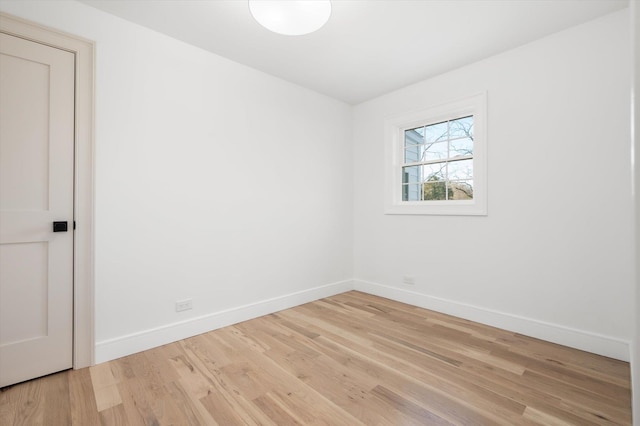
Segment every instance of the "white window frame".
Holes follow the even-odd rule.
[[[481,93],[473,96],[420,110],[391,117],[385,120],[385,151],[386,173],[385,208],[385,214],[444,215],[487,215],[487,149],[486,126],[486,93]],[[402,167],[404,163],[404,134],[405,130],[455,119],[472,115],[474,117],[473,192],[473,200],[402,201]]]

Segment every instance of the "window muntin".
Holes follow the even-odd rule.
[[[404,130],[404,162],[402,166],[402,201],[408,202],[419,201],[448,201],[473,200],[473,160],[474,138],[474,119],[473,114],[436,123],[428,124]]]

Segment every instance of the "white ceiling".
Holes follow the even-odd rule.
[[[351,104],[356,104],[399,88],[493,55],[628,6],[627,0],[334,0],[330,21],[316,33],[298,37],[284,36],[269,32],[253,20],[246,0],[79,0],[89,5],[241,63]]]

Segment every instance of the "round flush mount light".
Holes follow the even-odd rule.
[[[264,27],[274,32],[285,35],[304,35],[315,31],[321,28],[328,20],[331,14],[331,4],[329,0],[248,0],[250,11],[255,20]]]

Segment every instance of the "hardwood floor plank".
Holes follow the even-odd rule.
[[[81,370],[64,372],[0,390],[0,425],[215,425],[524,425],[630,425],[632,420],[629,364],[367,294],[351,291]]]
[[[267,344],[271,347],[270,351],[292,352],[297,351],[306,354],[311,357],[320,355],[307,343],[320,335],[315,333],[302,331],[302,329],[287,321],[279,321],[275,317],[269,322],[264,322],[259,319],[258,320],[240,324],[237,327],[247,334],[251,334],[256,339]]]
[[[43,393],[45,400],[43,418],[46,423],[53,424],[68,425],[72,424],[71,413],[69,383],[68,375],[63,373],[56,373],[48,376],[42,379],[45,383],[45,389],[43,389]]]
[[[123,403],[117,386],[118,381],[114,377],[110,364],[106,363],[90,367],[91,379],[98,412],[114,407]]]
[[[89,368],[78,370],[71,370],[65,373],[68,377],[71,417],[71,424],[75,426],[94,425],[99,423],[99,417],[91,380],[90,372]]]
[[[100,420],[100,425],[105,426],[113,426],[128,425],[129,423],[126,412],[122,403],[116,406],[112,406],[103,410],[99,412]]]
[[[182,423],[190,425],[212,425],[214,426],[218,424],[202,404],[199,400],[195,400],[181,385],[179,381],[169,383],[166,385],[168,392],[171,396],[183,415],[182,418]]]
[[[550,414],[536,409],[531,407],[527,407],[524,414],[524,418],[531,420],[541,425],[556,426],[565,426],[574,424],[575,423],[570,423],[557,418]]]
[[[145,417],[152,422],[156,420],[155,416],[148,407],[144,395],[140,398],[136,398],[134,394],[136,388],[135,386],[131,387],[129,380],[138,380],[134,378],[132,378],[126,381],[121,381],[118,386],[122,401],[122,406],[126,416],[126,423],[133,426],[142,426],[147,424]]]
[[[627,407],[631,404],[630,393],[623,385],[604,380],[599,377],[595,377],[588,371],[567,367],[562,364],[548,360],[544,362],[508,351],[503,351],[497,352],[492,353],[502,359],[506,359],[513,363],[526,366],[526,370],[547,376],[551,378],[580,389],[584,391],[595,393],[601,397],[609,400],[609,403],[623,407]]]
[[[47,376],[35,381],[30,381],[17,384],[11,387],[0,394],[3,398],[7,398],[15,410],[14,423],[22,425],[45,425],[44,412],[44,406],[46,394],[43,393],[47,380]]]
[[[134,377],[125,381],[120,384],[119,388],[124,407],[128,417],[139,424],[159,426],[160,424],[152,407],[152,403],[153,397],[148,391],[149,387],[147,383],[142,379]]]
[[[442,362],[446,363],[455,367],[459,367],[462,363],[461,360],[442,354],[443,350],[435,351],[424,348],[423,345],[417,345],[410,342],[399,337],[375,331],[372,331],[371,334],[380,338],[392,344],[400,345],[405,350],[410,350]]]
[[[501,340],[509,344],[509,351],[522,353],[527,356],[535,356],[544,359],[550,359],[568,366],[579,366],[595,373],[599,372],[613,378],[620,379],[627,387],[630,383],[629,368],[629,364],[625,362],[574,349],[522,335],[510,333],[501,336]]]
[[[277,425],[301,425],[303,424],[302,420],[295,418],[293,414],[287,410],[272,397],[270,393],[258,397],[253,400],[253,403],[261,410]]]
[[[421,406],[410,401],[388,389],[383,386],[379,385],[372,390],[373,394],[383,402],[396,408],[396,411],[409,414],[412,418],[414,424],[421,425],[427,424],[432,425],[451,425],[454,424],[438,416]]]
[[[564,401],[569,401],[583,411],[594,415],[605,420],[611,420],[625,422],[630,422],[631,418],[627,408],[614,403],[603,395],[586,391],[566,384],[551,377],[528,371],[526,371],[524,377],[528,382],[538,384],[540,388],[550,395],[555,396]]]
[[[180,356],[176,357],[170,359],[171,363],[170,368],[174,369],[180,376],[179,381],[188,393],[198,399],[208,395],[214,386],[211,379],[206,375],[204,369],[199,368],[192,363],[195,359],[185,354]]]
[[[0,392],[0,425],[10,425],[17,424],[16,418],[17,410],[14,403],[7,400],[2,400]]]
[[[179,342],[178,342],[156,348],[156,350],[144,352],[150,362],[150,366],[154,369],[153,374],[162,383],[171,383],[176,381],[181,377],[174,368],[171,368],[171,360],[184,354],[184,351]]]
[[[199,400],[214,420],[220,425],[239,425],[244,424],[251,425],[255,425],[258,423],[246,421],[240,414],[239,408],[235,403],[235,401],[227,399],[222,393],[214,392],[204,397]]]

